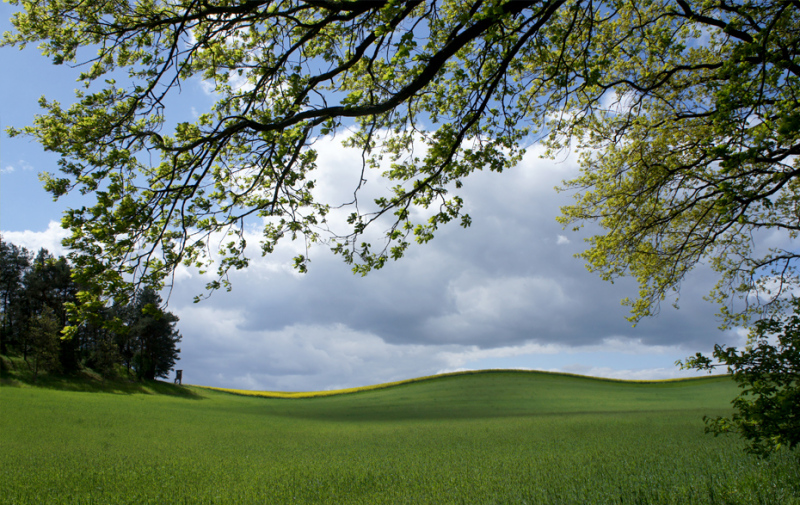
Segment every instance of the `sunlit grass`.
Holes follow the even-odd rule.
[[[0,503],[9,503],[505,503],[579,504],[594,503],[767,503],[800,504],[800,461],[796,454],[783,453],[765,463],[746,454],[737,438],[704,436],[701,415],[726,413],[737,388],[726,378],[650,384],[624,383],[537,373],[497,372],[448,376],[352,394],[300,399],[255,398],[195,388],[196,398],[159,395],[95,393],[0,387]]]

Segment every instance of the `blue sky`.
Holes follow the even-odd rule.
[[[555,220],[560,206],[570,202],[570,195],[556,193],[554,186],[577,173],[573,158],[556,161],[539,159],[540,150],[533,146],[518,167],[503,174],[478,172],[465,181],[463,196],[475,223],[466,231],[455,224],[444,228],[430,244],[413,249],[406,258],[364,278],[352,275],[348,266],[321,247],[312,250],[310,273],[301,276],[290,268],[296,245],[281,245],[272,256],[255,260],[246,272],[233,274],[233,292],[219,292],[200,304],[191,303],[206,281],[196,272],[180,270],[168,307],[181,318],[182,352],[179,364],[188,383],[241,388],[284,390],[318,390],[371,384],[454,370],[492,368],[529,368],[633,379],[656,379],[689,375],[675,367],[673,362],[699,351],[708,352],[715,343],[742,344],[742,332],[719,332],[715,307],[702,299],[716,281],[712,272],[701,267],[683,284],[679,311],[665,303],[659,315],[632,327],[619,300],[635,295],[636,285],[627,279],[610,285],[587,271],[575,254],[583,248],[582,235],[563,230]],[[41,188],[38,173],[57,170],[55,156],[44,152],[32,138],[9,138],[4,131],[0,140],[0,228],[4,239],[34,250],[43,247],[62,255],[59,242],[65,233],[57,224],[64,209],[81,204],[81,197],[71,196],[56,202]],[[43,95],[69,105],[72,100],[76,69],[54,67],[33,49],[0,48],[0,120],[3,128],[27,126],[38,111],[37,100]],[[360,162],[359,153],[344,149],[339,138],[319,142],[318,184],[326,195],[346,194]],[[187,82],[171,113],[188,119],[213,103],[200,81]],[[0,31],[8,30],[13,7],[0,3]]]

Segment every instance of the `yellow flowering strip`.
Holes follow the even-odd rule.
[[[463,375],[490,373],[519,373],[542,374],[575,377],[600,381],[643,384],[652,384],[698,380],[708,377],[696,377],[650,380],[632,380],[586,376],[572,373],[530,370],[518,369],[486,369],[484,370],[470,370],[445,373],[367,386],[333,390],[297,392],[259,391],[222,388],[207,386],[194,386],[200,388],[240,395],[272,398],[295,399],[322,397],[370,391],[441,378]]]

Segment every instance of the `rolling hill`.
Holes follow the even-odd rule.
[[[308,398],[264,398],[197,387],[185,387],[183,395],[65,391],[56,389],[2,386],[0,392],[0,503],[539,503],[546,504],[627,503],[800,503],[800,457],[788,452],[765,462],[744,453],[737,438],[704,435],[702,415],[727,414],[737,387],[726,377],[647,383],[613,381],[537,372],[489,371],[447,375]]]

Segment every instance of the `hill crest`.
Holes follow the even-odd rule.
[[[197,385],[192,385],[199,388],[239,395],[273,398],[298,399],[333,396],[379,390],[416,383],[469,375],[475,375],[501,373],[514,373],[565,377],[582,379],[594,381],[630,384],[659,384],[694,381],[703,381],[708,379],[726,377],[722,375],[715,375],[681,378],[641,380],[631,380],[589,376],[571,373],[521,369],[485,369],[481,370],[467,370],[443,373],[402,380],[359,387],[317,391],[291,392],[246,390]]]

